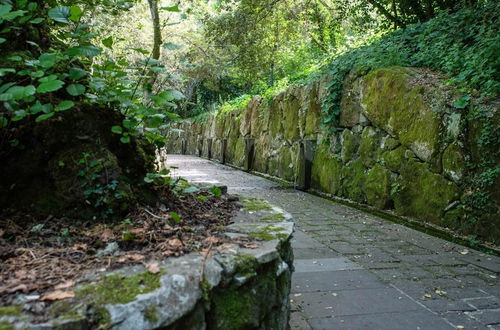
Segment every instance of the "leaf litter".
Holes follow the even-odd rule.
[[[247,238],[230,238],[224,235],[224,229],[238,209],[237,197],[229,195],[199,199],[195,194],[174,198],[167,198],[168,203],[159,204],[155,207],[138,207],[121,222],[95,221],[50,217],[42,219],[32,215],[3,210],[0,216],[0,306],[11,305],[21,294],[36,297],[43,303],[74,297],[72,289],[76,284],[77,279],[87,274],[115,270],[126,266],[140,264],[144,265],[149,272],[155,274],[160,272],[160,265],[159,261],[167,257],[174,257],[197,251],[207,253],[212,247],[217,250],[231,249],[233,244],[250,248],[258,247],[252,240]],[[181,220],[169,221],[173,211]],[[117,249],[112,248],[117,243]]]

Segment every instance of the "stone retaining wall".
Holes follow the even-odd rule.
[[[399,215],[408,216],[425,223],[478,235],[490,241],[500,240],[499,189],[492,190],[494,204],[475,221],[466,220],[466,211],[461,206],[469,191],[466,182],[471,173],[470,163],[481,164],[479,154],[489,152],[498,155],[498,151],[483,148],[478,137],[478,120],[467,118],[465,110],[452,106],[461,94],[448,87],[444,87],[444,78],[428,70],[397,67],[376,70],[365,74],[354,71],[345,80],[338,131],[330,137],[321,128],[321,100],[329,93],[328,84],[329,78],[304,86],[292,87],[268,101],[259,96],[253,97],[243,109],[212,115],[203,122],[187,120],[173,126],[181,130],[168,134],[167,152],[203,156],[241,168],[271,175],[293,183],[302,189],[312,189],[384,210],[393,211]],[[493,108],[490,113],[499,124],[499,112]]]
[[[279,209],[262,200],[250,198],[242,200],[245,207],[236,217],[233,224],[227,227],[226,235],[234,237],[250,237],[247,247],[242,248],[235,244],[227,244],[213,248],[207,258],[197,252],[178,258],[168,258],[160,264],[161,273],[151,274],[142,266],[124,268],[111,273],[103,273],[80,279],[74,290],[75,298],[57,301],[45,309],[48,321],[41,323],[34,322],[36,313],[31,313],[44,304],[21,294],[17,305],[0,308],[0,329],[155,329],[283,329],[287,329],[290,306],[289,297],[293,267],[293,255],[290,243],[293,227],[290,216]]]

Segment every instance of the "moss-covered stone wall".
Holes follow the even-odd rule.
[[[482,178],[482,156],[489,153],[498,166],[498,141],[489,144],[488,148],[484,148],[484,128],[469,114],[471,109],[454,106],[462,96],[456,89],[445,86],[445,77],[425,69],[391,67],[367,72],[354,71],[345,78],[338,129],[335,133],[326,133],[321,126],[321,99],[329,93],[328,77],[305,86],[295,86],[269,100],[256,96],[242,109],[231,112],[212,114],[205,122],[187,121],[176,124],[183,132],[169,135],[168,153],[181,153],[179,140],[188,141],[187,154],[198,154],[197,147],[208,140],[218,141],[215,149],[212,141],[212,158],[237,167],[245,167],[245,139],[255,139],[252,170],[274,176],[296,183],[300,174],[299,157],[300,144],[305,140],[317,141],[310,179],[312,189],[415,219],[422,222],[446,228],[496,243],[500,242],[500,224],[498,186],[499,175],[488,175],[496,183],[487,188],[474,186],[474,177]],[[476,209],[476,216],[470,217],[470,194],[490,194],[487,207]],[[489,105],[484,107],[491,128],[500,125],[498,107]]]

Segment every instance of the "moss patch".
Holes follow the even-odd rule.
[[[406,161],[405,154],[406,150],[405,148],[401,146],[391,151],[387,152],[382,155],[382,160],[381,160],[385,166],[386,167],[392,171],[397,172],[399,172],[401,167],[404,163]]]
[[[362,102],[368,118],[379,127],[395,134],[402,144],[414,151],[421,160],[429,161],[439,148],[440,116],[441,109],[445,109],[446,96],[438,89],[412,85],[410,81],[418,75],[418,71],[400,67],[392,67],[372,71],[366,76]]]
[[[337,194],[340,190],[342,179],[342,162],[338,159],[334,157],[323,147],[318,150],[315,156],[312,169],[312,186],[320,190],[328,193]]]
[[[159,319],[158,314],[157,307],[155,306],[148,306],[144,311],[144,316],[147,321],[153,324],[157,323]]]
[[[0,316],[17,316],[21,314],[23,309],[24,308],[20,305],[12,305],[14,306],[10,306],[0,307]]]
[[[268,215],[261,218],[261,220],[271,222],[276,222],[280,221],[285,220],[285,218],[284,214],[280,213],[275,213],[277,214]]]
[[[161,286],[159,281],[161,274],[152,274],[148,272],[144,272],[133,276],[126,277],[121,273],[106,276],[98,283],[88,285],[74,293],[79,297],[89,297],[96,305],[101,306],[107,304],[124,304],[133,301],[137,295],[146,293],[157,289]]]
[[[276,239],[283,239],[287,237],[287,235],[282,232],[283,228],[270,225],[269,225],[255,232],[250,233],[248,236],[251,238],[256,239],[260,239],[266,241],[268,241]]]
[[[8,322],[4,321],[0,321],[0,330],[14,330],[14,327]]]
[[[256,270],[257,265],[257,261],[255,257],[251,255],[240,254],[235,257],[234,261],[236,265],[235,266],[235,272],[236,274],[240,274],[244,276],[247,276],[254,275]]]
[[[244,206],[244,209],[248,211],[271,211],[272,209],[268,202],[262,199],[249,197],[246,197],[241,200]]]
[[[377,163],[367,174],[364,189],[367,199],[368,203],[380,209],[384,209],[389,206],[390,196],[390,172]]]
[[[400,177],[396,181],[397,189],[394,189],[393,197],[394,197],[396,211],[403,215],[413,216],[436,224],[441,225],[441,218],[446,207],[456,198],[458,191],[456,185],[437,174],[431,172],[427,164],[418,162],[410,159],[407,164],[403,166]]]

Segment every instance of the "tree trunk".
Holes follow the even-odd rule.
[[[158,0],[147,0],[150,8],[151,16],[153,24],[153,48],[151,58],[158,60],[160,57],[160,49],[162,42],[161,30],[160,23],[158,7]]]

